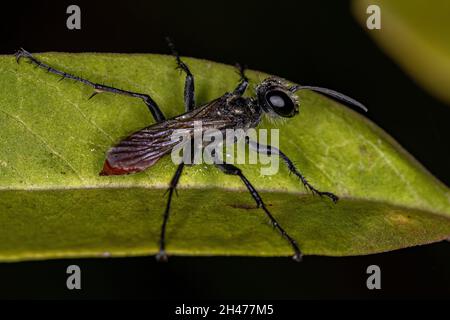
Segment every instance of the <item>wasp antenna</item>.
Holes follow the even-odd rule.
[[[299,90],[306,89],[322,93],[330,96],[339,100],[343,101],[360,108],[366,112],[368,112],[368,109],[361,103],[357,101],[356,100],[336,91],[329,89],[320,87],[310,86],[300,86],[296,85],[298,86],[294,86],[289,89],[291,92],[295,92]]]

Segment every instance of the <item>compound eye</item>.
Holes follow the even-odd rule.
[[[279,115],[285,117],[292,117],[295,113],[295,105],[291,98],[284,92],[279,90],[273,90],[266,93],[266,100],[269,105],[273,110],[275,112]]]

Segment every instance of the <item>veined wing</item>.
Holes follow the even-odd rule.
[[[103,169],[99,175],[120,175],[140,172],[153,165],[161,158],[172,150],[181,141],[172,139],[173,133],[177,130],[182,130],[192,137],[194,132],[194,121],[201,121],[203,131],[213,128],[222,129],[233,125],[231,119],[217,117],[216,110],[220,109],[220,98],[210,103],[174,118],[147,127],[132,134],[110,149],[107,154]]]

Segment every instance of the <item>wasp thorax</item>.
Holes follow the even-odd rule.
[[[258,101],[258,103],[266,113],[274,116],[291,117],[298,113],[298,103],[296,97],[289,89],[290,88],[288,83],[282,79],[274,77],[271,77],[266,79],[257,86],[256,90]]]

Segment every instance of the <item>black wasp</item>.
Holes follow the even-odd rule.
[[[52,73],[59,75],[64,79],[71,79],[92,87],[94,91],[90,98],[100,93],[108,92],[130,96],[142,99],[149,109],[156,123],[134,133],[117,144],[108,151],[101,175],[119,175],[140,172],[155,164],[162,157],[170,153],[176,142],[171,141],[171,134],[178,129],[185,129],[192,133],[195,121],[202,121],[202,130],[217,129],[223,132],[227,129],[242,129],[255,128],[261,122],[263,115],[274,118],[280,117],[289,118],[299,114],[299,106],[295,92],[299,90],[306,89],[317,91],[367,110],[364,106],[355,100],[335,91],[320,87],[292,85],[280,78],[274,77],[269,77],[256,86],[256,97],[242,97],[249,83],[243,68],[239,66],[240,81],[234,90],[216,99],[201,106],[196,107],[194,97],[194,77],[169,40],[169,46],[176,60],[177,67],[186,73],[184,94],[185,113],[167,120],[156,103],[149,95],[124,90],[92,82],[88,80],[53,68],[41,62],[24,49],[20,49],[16,54],[17,62],[22,58],[27,58],[31,63]],[[265,212],[273,225],[287,240],[295,252],[293,258],[296,262],[301,260],[302,254],[296,242],[277,221],[267,208],[257,191],[239,168],[231,164],[226,163],[214,164],[226,174],[238,176],[242,181],[256,202],[257,206]],[[274,147],[260,144],[247,138],[246,141],[252,150],[270,155],[277,155],[282,158],[291,173],[298,177],[305,187],[314,194],[330,198],[333,202],[337,202],[338,197],[330,192],[319,191],[308,182],[291,161],[282,151]],[[171,202],[173,193],[177,186],[185,164],[179,164],[169,185],[167,204],[164,213],[160,237],[160,249],[156,257],[158,261],[167,261],[167,256],[165,249],[165,233],[169,215]]]

